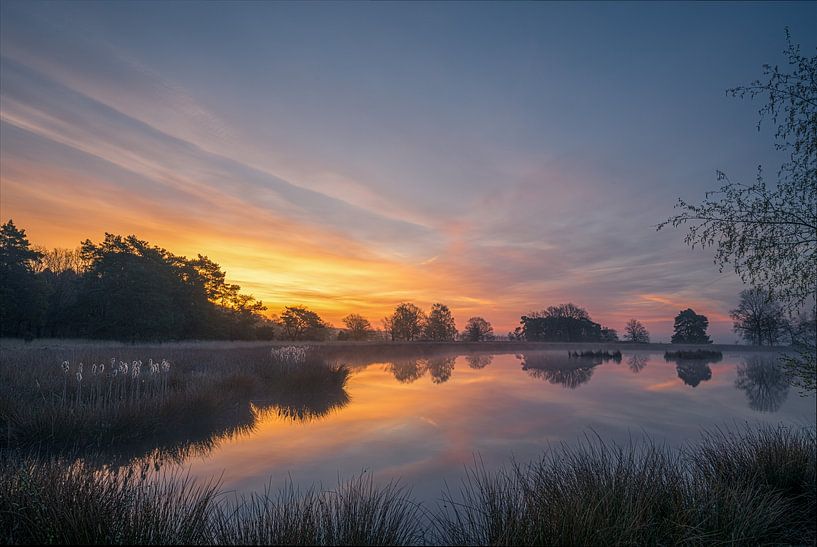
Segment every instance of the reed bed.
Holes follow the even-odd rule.
[[[157,348],[141,347],[80,346],[74,349],[4,350],[0,356],[0,444],[10,448],[32,448],[61,451],[68,449],[89,452],[104,446],[119,446],[159,439],[169,431],[187,431],[205,441],[209,433],[222,435],[245,430],[254,423],[250,402],[259,410],[279,409],[279,414],[296,419],[303,419],[327,413],[346,404],[349,398],[344,389],[350,373],[347,367],[327,360],[318,349],[278,348],[271,353],[269,347],[243,348],[215,351],[211,349],[189,349],[167,350],[165,355],[150,356]],[[243,409],[236,424],[224,422],[224,409]]]
[[[89,468],[82,462],[0,453],[0,543],[119,543],[383,545],[432,544],[481,545],[574,544],[749,544],[766,543],[813,544],[815,540],[815,469],[817,446],[814,430],[776,427],[755,430],[707,432],[699,442],[674,451],[645,440],[618,447],[591,436],[574,447],[560,446],[548,450],[539,461],[524,465],[514,463],[497,471],[487,471],[478,460],[467,472],[459,489],[446,488],[440,505],[428,509],[413,502],[410,491],[394,482],[378,487],[369,475],[358,477],[331,490],[314,487],[301,492],[291,484],[277,493],[242,496],[226,493],[217,482],[197,484],[185,476],[134,466],[114,472]]]

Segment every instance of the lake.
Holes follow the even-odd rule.
[[[624,352],[619,359],[570,359],[566,350],[492,355],[483,352],[355,364],[347,386],[348,402],[330,408],[327,414],[301,417],[259,410],[254,427],[216,439],[205,449],[193,450],[178,464],[196,478],[220,477],[224,488],[241,492],[262,491],[269,485],[276,488],[291,480],[302,487],[317,482],[328,488],[360,472],[373,473],[377,483],[396,478],[411,488],[415,498],[428,503],[438,499],[445,483],[457,487],[465,469],[478,457],[489,470],[506,464],[513,458],[522,463],[539,457],[549,445],[574,444],[589,435],[622,444],[648,435],[655,441],[675,446],[699,439],[702,428],[737,428],[760,424],[815,425],[815,398],[802,396],[786,385],[773,353],[724,353],[721,361],[666,361],[662,352]]]

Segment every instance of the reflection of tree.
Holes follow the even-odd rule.
[[[493,355],[489,355],[481,354],[475,355],[466,355],[465,359],[469,367],[473,369],[481,369],[492,363]]]
[[[427,363],[425,360],[411,359],[406,360],[393,361],[388,368],[394,376],[396,380],[402,383],[411,383],[417,380],[425,374]]]
[[[600,363],[600,359],[589,362],[585,359],[571,359],[562,355],[532,354],[523,355],[522,367],[529,375],[541,379],[546,380],[552,384],[559,384],[570,389],[575,389],[580,385],[589,381],[593,373],[593,368]]]
[[[702,381],[707,381],[711,379],[712,373],[708,360],[696,360],[678,359],[676,362],[676,368],[678,376],[683,380],[685,384],[689,385],[694,388]]]
[[[710,380],[712,376],[712,372],[709,363],[715,363],[721,361],[722,355],[720,351],[714,352],[703,350],[697,350],[693,352],[665,352],[664,359],[669,362],[675,362],[678,376],[688,385],[694,388],[702,382]],[[690,358],[690,356],[695,357],[699,352],[702,357],[694,358]],[[687,353],[683,358],[677,355]]]
[[[646,367],[648,362],[648,358],[646,355],[632,354],[627,361],[628,366],[633,373],[637,374]]]
[[[438,384],[446,382],[452,374],[455,362],[455,357],[434,357],[436,358],[429,358],[427,367],[433,382]]]
[[[775,358],[753,356],[744,360],[743,364],[738,365],[735,386],[746,393],[751,409],[762,412],[776,412],[787,398],[789,386],[786,376]]]

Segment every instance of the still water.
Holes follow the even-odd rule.
[[[305,419],[262,412],[251,430],[217,439],[207,451],[193,451],[181,464],[194,478],[220,477],[224,488],[241,492],[263,491],[267,484],[275,488],[290,480],[299,486],[320,483],[326,488],[362,472],[373,473],[377,483],[399,478],[418,500],[429,502],[438,499],[445,482],[457,488],[465,467],[479,457],[488,470],[506,464],[513,458],[522,463],[538,457],[548,445],[572,444],[589,435],[621,443],[648,435],[655,441],[676,446],[698,439],[702,428],[738,428],[761,423],[815,426],[815,398],[801,396],[786,384],[773,354],[725,353],[720,361],[666,361],[663,353],[625,352],[620,359],[596,360],[568,359],[566,351],[539,351],[516,355],[467,354],[356,364],[346,387],[349,402],[335,407],[326,414]]]

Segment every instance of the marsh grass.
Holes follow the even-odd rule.
[[[181,474],[135,465],[115,471],[92,468],[80,461],[0,453],[0,543],[141,543],[351,545],[455,544],[460,545],[581,544],[747,544],[770,543],[807,544],[815,542],[815,430],[779,427],[756,430],[706,432],[700,442],[675,451],[646,440],[617,446],[589,436],[574,447],[560,446],[548,450],[539,461],[524,465],[515,463],[497,471],[487,471],[479,459],[467,471],[459,489],[445,488],[442,503],[433,511],[416,504],[406,488],[394,482],[378,487],[369,475],[363,474],[330,490],[314,487],[301,491],[291,484],[279,491],[245,496],[226,492],[215,482],[197,483]]]
[[[516,464],[497,472],[489,472],[478,462],[468,470],[460,488],[445,490],[443,508],[434,518],[437,543],[464,545],[499,545],[546,544],[591,545],[602,544],[814,543],[815,441],[814,430],[794,430],[782,427],[737,433],[707,432],[701,443],[676,452],[647,441],[622,447],[591,438],[573,448],[564,446],[548,451],[540,461],[524,466]]]
[[[370,475],[361,475],[330,490],[313,487],[301,493],[291,483],[274,495],[269,489],[263,495],[231,496],[221,489],[217,481],[198,483],[179,473],[154,471],[142,465],[114,471],[91,469],[81,462],[31,457],[10,457],[7,453],[0,465],[0,544],[201,544],[394,545],[416,544],[423,542],[424,526],[421,508],[410,499],[409,491],[395,482],[377,488]]]
[[[370,475],[363,474],[345,483],[340,483],[333,491],[312,487],[302,493],[290,483],[274,495],[269,488],[264,494],[239,497],[221,507],[214,521],[214,540],[220,544],[349,545],[408,545],[421,543],[424,537],[425,527],[422,508],[412,500],[408,490],[396,482],[391,482],[382,487],[375,487]]]
[[[182,445],[191,441],[205,447],[219,437],[236,435],[251,430],[260,414],[252,409],[277,409],[279,415],[294,419],[304,419],[324,415],[349,403],[345,388],[350,372],[348,367],[330,362],[318,350],[302,351],[297,362],[270,355],[269,347],[243,347],[219,351],[186,348],[162,352],[169,364],[163,367],[162,359],[153,358],[154,366],[151,370],[149,356],[156,348],[116,348],[113,367],[110,358],[111,347],[80,346],[75,349],[3,350],[0,360],[0,442],[8,448],[36,448],[57,452],[71,450],[90,452],[114,444],[123,450],[132,445],[134,451],[149,449],[150,444]],[[96,363],[106,363],[102,372]]]
[[[55,544],[121,544],[204,543],[208,538],[208,530],[202,524],[215,509],[218,492],[218,483],[198,483],[179,475],[153,475],[146,467],[133,467],[117,472],[109,472],[90,469],[80,461],[68,462],[56,459],[14,458],[6,457],[0,465],[0,543]]]

